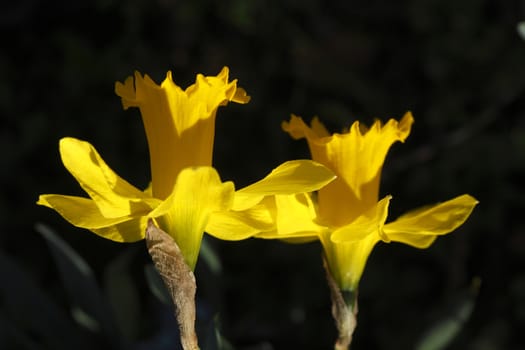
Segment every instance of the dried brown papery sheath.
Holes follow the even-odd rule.
[[[186,263],[178,246],[171,236],[156,226],[150,218],[146,231],[146,244],[155,266],[167,287],[175,306],[176,312],[176,317],[179,325],[181,341],[184,350],[194,350],[199,349],[195,328],[196,311],[195,306],[195,300],[196,286],[195,277],[192,271]]]
[[[347,350],[352,342],[352,336],[357,324],[356,316],[357,314],[357,292],[350,293],[341,290],[333,278],[327,263],[323,256],[323,263],[326,273],[327,280],[330,291],[332,302],[332,314],[338,330],[338,338],[334,347],[335,350]]]

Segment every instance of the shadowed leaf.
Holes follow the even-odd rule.
[[[475,305],[475,300],[478,294],[480,282],[479,279],[475,279],[469,289],[465,291],[454,300],[453,299],[452,304],[445,308],[446,312],[423,336],[416,346],[416,350],[437,350],[446,349],[455,338],[459,334],[470,317]]]
[[[525,40],[525,22],[519,22],[517,26],[517,31],[521,38]]]
[[[222,271],[222,265],[220,260],[218,256],[211,245],[208,237],[204,236],[201,242],[200,252],[200,256],[207,265],[211,271],[215,275],[219,275]]]
[[[166,286],[163,281],[160,275],[152,263],[144,267],[144,271],[147,283],[150,290],[155,297],[163,303],[167,305],[173,305],[172,301]]]
[[[137,287],[130,273],[131,269],[130,265],[137,252],[136,246],[125,251],[110,262],[104,272],[104,286],[107,297],[110,303],[120,331],[127,340],[132,340],[137,335],[139,327],[140,309],[140,302]]]
[[[104,298],[93,273],[91,269],[83,259],[64,241],[49,227],[38,222],[35,226],[35,230],[45,238],[57,266],[69,300],[72,308],[72,315],[79,324],[94,332],[103,334],[112,345],[116,349],[122,348],[123,344],[106,299]]]
[[[0,317],[1,334],[18,346],[27,349],[41,349],[43,345],[47,349],[64,350],[73,349],[77,350],[92,349],[92,344],[74,327],[72,322],[64,312],[46,295],[39,288],[22,269],[15,264],[10,258],[0,252],[0,280],[4,281],[0,285],[1,312]],[[1,345],[7,344],[2,340]],[[4,323],[9,326],[4,328]]]

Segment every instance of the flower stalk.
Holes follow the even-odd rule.
[[[179,327],[181,344],[184,350],[199,350],[198,341],[195,329],[196,311],[195,303],[196,285],[195,277],[192,271],[185,261],[184,257],[175,241],[171,236],[155,225],[151,219],[148,221],[145,238],[148,251],[151,256],[154,263],[155,267],[161,276],[166,286],[174,304],[176,317]]]
[[[345,350],[349,349],[352,339],[354,331],[357,326],[357,314],[358,310],[357,301],[357,291],[350,291],[342,290],[332,276],[327,262],[325,257],[323,257],[323,265],[325,269],[327,281],[330,291],[332,306],[332,313],[338,332],[338,337],[333,348],[336,350]]]

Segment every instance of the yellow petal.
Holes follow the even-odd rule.
[[[402,234],[393,234],[389,236],[392,241],[403,243],[419,249],[426,249],[437,239],[438,235],[424,235],[404,233]]]
[[[220,73],[216,76],[204,76],[200,74],[197,75],[196,83],[186,89],[186,93],[191,97],[202,101],[202,96],[206,96],[208,110],[211,110],[215,108],[219,105],[226,105],[230,101],[244,104],[249,102],[250,98],[244,89],[237,87],[237,80],[229,81],[229,69],[224,66]],[[211,98],[213,95],[215,99]]]
[[[275,195],[275,208],[268,207],[274,212],[276,226],[273,230],[260,233],[255,237],[265,239],[279,239],[284,240],[290,243],[303,243],[312,241],[318,238],[323,233],[329,229],[318,224],[314,205],[310,193],[302,193],[293,195]]]
[[[318,117],[314,117],[311,122],[311,129],[318,138],[327,137],[331,136],[329,132],[326,128],[320,121]]]
[[[282,241],[291,244],[303,244],[313,242],[319,239],[319,235],[317,233],[316,235],[300,237],[294,237],[282,239]]]
[[[121,97],[122,104],[124,109],[128,109],[130,107],[137,107],[139,106],[138,102],[136,98],[134,82],[134,78],[130,76],[126,78],[124,83],[117,82],[115,85],[115,91],[117,95]]]
[[[148,218],[144,216],[143,217],[133,218],[129,220],[110,226],[97,229],[92,229],[91,231],[100,236],[104,238],[119,242],[135,242],[141,240],[145,238],[145,231],[147,226],[147,222]]]
[[[107,218],[118,218],[126,216],[132,216],[147,212],[151,210],[152,204],[151,198],[127,182],[110,169],[92,145],[87,142],[68,137],[60,140],[60,154],[65,167],[72,174],[82,187],[95,202],[102,215]]]
[[[249,99],[244,90],[237,88],[236,81],[228,82],[228,70],[226,66],[216,77],[206,77],[201,74],[197,75],[196,82],[184,91],[173,82],[171,71],[167,73],[165,80],[159,86],[147,75],[143,77],[137,72],[133,78],[128,78],[124,84],[116,83],[115,90],[118,95],[122,97],[123,107],[138,106],[141,112],[149,147],[153,188],[153,194],[155,198],[165,199],[171,194],[178,174],[184,168],[194,166],[211,166],[215,126],[215,115],[219,106],[224,105],[231,101],[242,103],[246,103]]]
[[[263,205],[257,205],[244,211],[234,211],[234,210],[215,212],[211,214],[205,231],[215,237],[224,240],[229,240],[233,241],[242,240],[253,236],[261,232],[271,230],[274,226],[274,221],[267,207]]]
[[[413,120],[412,114],[408,113],[399,122],[393,119],[389,120],[383,127],[378,120],[367,130],[363,131],[358,122],[354,123],[348,132],[340,134],[336,133],[331,136],[327,136],[327,130],[315,119],[310,129],[300,118],[293,116],[289,123],[283,123],[283,129],[295,138],[306,138],[312,155],[312,159],[326,166],[335,172],[338,178],[319,191],[319,216],[334,226],[342,226],[348,224],[377,202],[381,170],[387,153],[392,144],[397,141],[403,142],[409,134]]]
[[[213,167],[195,167],[183,169],[180,173],[176,181],[175,187],[172,195],[148,215],[157,219],[160,227],[173,237],[177,243],[189,266],[194,269],[199,251],[203,233],[213,212],[229,210],[233,202],[234,188],[233,183],[229,182],[222,183],[218,174]]]
[[[274,239],[281,240],[287,243],[292,243],[297,244],[308,243],[314,241],[318,239],[322,232],[310,230],[308,231],[303,231],[284,233],[279,233],[276,229],[268,231],[262,231],[256,234],[254,238],[265,239]],[[323,231],[327,229],[323,228],[319,230]]]
[[[304,237],[314,235],[316,235],[325,230],[326,228],[316,223],[317,215],[310,194],[302,193],[301,194],[291,195],[279,195],[275,196],[276,208],[276,221],[278,234],[290,237],[290,235]]]
[[[476,199],[469,195],[462,195],[448,201],[429,207],[410,212],[400,217],[396,220],[385,225],[383,229],[385,234],[393,241],[401,242],[419,248],[426,248],[432,243],[436,236],[450,233],[465,222],[478,202]]]
[[[357,290],[359,282],[363,273],[368,258],[374,247],[379,240],[379,235],[371,234],[360,240],[351,242],[332,243],[329,233],[321,236],[321,241],[323,245],[325,256],[332,276],[340,288],[344,291],[353,291]]]
[[[264,196],[280,194],[286,195],[298,193],[315,191],[334,180],[335,176],[330,170],[318,163],[308,160],[295,160],[286,162],[276,168],[267,176],[263,179],[236,192],[234,206],[234,210],[244,210],[260,202]]]
[[[58,212],[62,217],[72,224],[77,227],[88,229],[104,238],[119,242],[133,242],[144,238],[145,228],[145,221],[143,227],[138,227],[137,223],[143,220],[140,218],[133,218],[126,216],[115,218],[107,218],[103,216],[93,200],[81,197],[57,195],[41,195],[38,200],[37,204],[51,208]]]
[[[57,195],[49,194],[40,196],[37,204],[51,208],[58,212],[62,217],[75,226],[90,229],[105,227],[113,225],[130,219],[127,216],[108,218],[102,215],[99,209],[93,200],[85,198],[73,196]]]
[[[331,235],[331,239],[334,243],[349,242],[353,242],[361,240],[370,235],[376,236],[384,241],[389,242],[389,238],[383,234],[383,229],[388,213],[388,209],[391,196],[386,196],[375,206],[365,213],[349,224],[336,229]]]
[[[327,262],[333,278],[343,290],[356,290],[366,264],[368,257],[376,243],[385,238],[382,232],[384,223],[388,213],[388,206],[392,196],[386,196],[373,207],[364,214],[348,225],[338,228],[331,233],[326,233],[320,236]]]
[[[243,88],[238,87],[235,92],[231,100],[233,102],[244,104],[249,102],[251,98]]]

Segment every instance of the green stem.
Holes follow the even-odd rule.
[[[334,346],[334,350],[345,350],[349,349],[354,331],[357,325],[357,321],[356,317],[358,309],[357,304],[357,290],[352,291],[342,290],[339,287],[332,276],[325,259],[323,259],[326,272],[328,285],[330,289],[332,302],[332,314],[338,330],[338,338]]]

